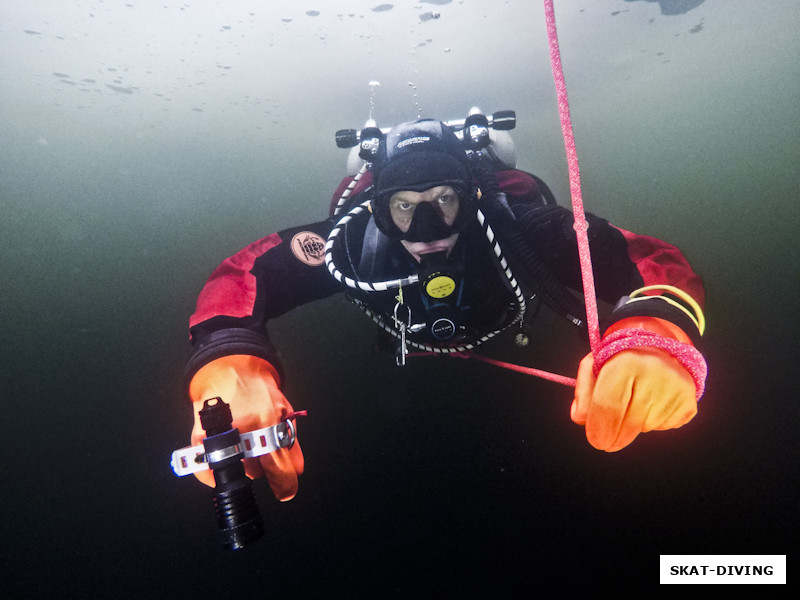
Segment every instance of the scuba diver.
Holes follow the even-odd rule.
[[[585,310],[579,296],[582,286],[572,212],[558,205],[544,181],[516,168],[514,157],[503,156],[500,138],[484,119],[458,130],[438,120],[424,119],[401,124],[385,132],[369,126],[360,133],[361,172],[342,181],[333,198],[331,216],[322,221],[274,233],[256,241],[223,262],[204,285],[189,323],[193,352],[186,370],[186,386],[196,414],[191,442],[198,445],[205,435],[197,415],[207,398],[222,397],[230,406],[234,426],[244,432],[275,425],[296,414],[281,390],[282,370],[267,331],[267,322],[305,303],[344,291],[383,331],[384,341],[390,340],[400,366],[409,352],[466,353],[510,326],[525,324],[526,308],[542,302],[580,328],[585,328]],[[632,327],[690,347],[698,347],[703,330],[703,283],[677,248],[662,241],[621,229],[596,216],[586,215],[598,298],[616,308],[602,319],[604,339]],[[591,353],[580,363],[570,417],[584,428],[590,445],[610,453],[629,445],[640,432],[678,428],[694,418],[704,382],[677,356],[657,347],[625,347],[597,368]],[[299,443],[244,461],[249,478],[266,476],[276,498],[285,501],[295,496],[305,461]],[[214,486],[211,472],[195,474],[206,485]]]

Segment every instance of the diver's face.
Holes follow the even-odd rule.
[[[437,186],[421,192],[407,191],[401,191],[392,195],[389,201],[390,214],[395,225],[404,233],[408,231],[411,226],[415,211],[421,203],[428,203],[435,211],[440,219],[448,226],[452,226],[458,214],[460,204],[458,194],[451,186]],[[458,232],[442,239],[423,242],[412,242],[405,240],[400,241],[407,251],[419,262],[423,254],[445,251],[449,254],[457,241]]]

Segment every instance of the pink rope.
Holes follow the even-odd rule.
[[[475,354],[472,357],[483,362],[525,374],[535,376],[557,383],[568,386],[575,387],[576,383],[576,379],[542,370],[522,366],[513,364],[483,356]]]
[[[576,383],[575,379],[542,370],[526,367],[487,357],[469,352],[457,352],[444,354],[431,352],[421,352],[417,353],[410,353],[408,357],[433,356],[445,356],[466,359],[473,358],[486,363],[528,375],[536,376],[553,382],[568,386],[575,387]]]
[[[694,346],[642,329],[622,329],[601,340],[596,297],[586,221],[581,192],[579,166],[570,115],[568,97],[561,63],[555,19],[553,0],[544,0],[546,22],[551,62],[558,102],[560,118],[567,156],[574,221],[573,227],[576,232],[587,317],[587,324],[591,350],[594,360],[594,371],[595,377],[605,362],[620,351],[636,348],[657,348],[665,351],[678,360],[691,375],[696,387],[696,399],[700,399],[704,391],[707,372],[707,365],[702,355]]]
[[[561,62],[553,4],[553,0],[544,0],[546,21],[551,63],[557,95],[560,119],[567,157],[574,221],[573,227],[576,232],[587,318],[587,323],[590,345],[593,356],[597,353],[600,343],[599,321],[591,258],[587,233],[588,225],[586,221],[581,192],[579,166],[570,115],[568,97]]]
[[[701,353],[694,346],[642,329],[632,328],[618,330],[606,336],[598,352],[594,356],[594,373],[596,377],[602,366],[612,357],[620,351],[639,348],[655,348],[665,351],[680,362],[693,378],[696,388],[696,400],[700,399],[704,392],[707,369],[707,364]]]
[[[643,329],[622,329],[601,340],[596,295],[588,236],[588,224],[586,220],[581,191],[579,166],[570,115],[568,97],[560,56],[553,4],[553,0],[544,0],[547,31],[551,63],[557,95],[560,119],[567,157],[574,222],[573,228],[576,233],[587,318],[587,324],[591,351],[594,358],[594,376],[606,362],[620,351],[637,348],[657,348],[665,351],[678,360],[692,376],[696,387],[696,399],[700,398],[704,391],[707,368],[704,358],[693,346]],[[576,383],[575,379],[537,369],[512,364],[471,353],[452,353],[446,355],[464,358],[475,358],[484,362],[519,372],[540,377],[558,383],[574,387]],[[425,352],[412,354],[409,356],[437,356],[441,354]]]

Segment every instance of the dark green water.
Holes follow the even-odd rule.
[[[422,114],[457,119],[475,104],[487,110],[516,109],[519,165],[545,178],[564,205],[570,199],[540,3],[431,2],[376,11],[377,2],[336,3],[336,9],[296,2],[184,3],[33,3],[11,0],[0,6],[0,252],[2,451],[4,466],[0,592],[4,597],[215,598],[256,593],[302,597],[473,597],[484,584],[522,598],[559,586],[641,592],[657,587],[659,554],[789,554],[798,532],[798,266],[800,128],[798,54],[800,11],[795,1],[660,2],[610,0],[555,3],[587,208],[630,230],[665,238],[682,248],[707,285],[709,383],[696,419],[680,430],[643,436],[623,452],[609,455],[593,450],[569,418],[570,389],[471,362],[423,359],[398,372],[388,359],[371,357],[372,325],[340,297],[304,307],[275,322],[271,330],[288,370],[287,395],[296,408],[310,410],[300,429],[307,465],[296,500],[277,505],[261,481],[256,485],[267,525],[267,538],[241,554],[218,548],[208,489],[172,475],[168,456],[187,443],[192,414],[181,398],[180,376],[188,353],[186,324],[203,281],[224,257],[273,230],[323,217],[346,158],[332,143],[335,129],[360,126],[369,114],[370,80],[379,80],[373,114],[383,126]],[[491,352],[571,375],[586,348],[562,325],[545,318],[537,331],[538,346],[523,356],[496,342]]]

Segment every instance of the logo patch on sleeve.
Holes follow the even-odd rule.
[[[290,246],[293,253],[298,260],[310,266],[318,266],[324,263],[324,253],[325,241],[322,237],[315,233],[307,231],[296,233],[292,238]]]

